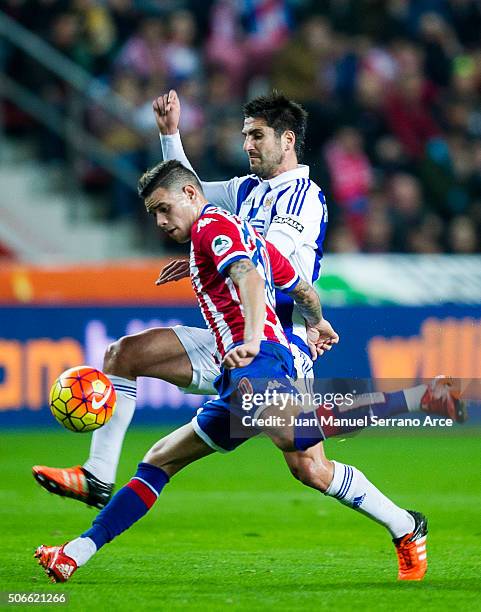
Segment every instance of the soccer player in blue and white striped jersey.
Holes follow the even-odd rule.
[[[245,218],[290,261],[301,278],[310,283],[318,279],[327,220],[326,202],[320,188],[309,179],[309,167],[299,164],[306,129],[306,114],[302,107],[280,95],[256,98],[246,105],[243,132],[245,139],[244,147],[253,174],[220,182],[202,182],[202,187],[208,201]],[[172,383],[191,393],[214,394],[213,382],[219,374],[214,338],[207,329],[178,326],[174,328],[159,328],[123,338],[108,348],[103,369],[111,377],[117,392],[117,411],[109,423],[94,433],[89,458],[83,467],[63,469],[36,466],[33,473],[42,486],[58,494],[73,497],[99,507],[107,503],[115,476],[124,436],[134,412],[137,376],[156,377]],[[398,507],[385,496],[357,468],[326,459],[321,443],[302,451],[283,453],[293,475],[305,484],[368,516],[386,527],[394,541],[400,561],[400,579],[419,579],[426,569],[425,552],[416,550],[415,540],[425,537],[425,520],[417,513],[411,513]],[[411,410],[426,409],[451,416],[457,408],[446,382],[439,380],[432,386],[423,385],[391,394],[374,394],[356,407],[360,415],[367,411],[382,418]],[[277,298],[277,312],[289,341],[299,378],[312,376],[313,344],[308,341],[304,320],[296,313],[293,302],[280,294]],[[191,167],[182,147],[179,133],[180,105],[176,92],[172,91],[154,101],[154,111],[160,132],[164,159],[178,159],[187,169]],[[193,421],[195,431],[202,431],[201,439],[216,451],[231,451],[243,441],[231,439],[228,420],[207,431],[202,429],[196,416]],[[158,284],[188,276],[188,261],[175,261],[161,272]],[[320,353],[331,348],[337,339],[328,328],[318,330],[318,337],[312,338]],[[64,480],[70,473],[85,480],[84,495],[77,495]]]
[[[305,129],[306,113],[300,106],[279,95],[253,100],[244,107],[246,117],[242,132],[245,137],[244,149],[247,154],[253,174],[227,181],[202,183],[207,199],[249,221],[252,226],[278,247],[282,246],[282,254],[288,258],[302,278],[311,284],[319,278],[323,245],[328,217],[326,202],[323,192],[309,177],[309,167],[297,163],[302,154]],[[309,356],[305,323],[293,305],[293,300],[277,294],[277,313],[291,342],[302,350],[295,353],[300,363],[303,358],[302,353]],[[188,169],[193,169],[184,153],[178,130],[174,133],[160,136],[164,159],[179,159]],[[165,107],[179,102],[173,90]],[[162,122],[160,103],[165,101],[159,97],[155,116]],[[280,132],[286,143],[275,143]]]

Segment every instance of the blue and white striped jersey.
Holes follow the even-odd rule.
[[[300,165],[295,169],[285,172],[271,179],[263,180],[254,175],[250,175],[219,182],[201,182],[205,195],[209,202],[237,214],[242,218],[247,220],[288,259],[300,277],[312,284],[320,275],[320,266],[323,253],[322,247],[328,220],[326,201],[322,190],[310,179],[308,166]],[[305,323],[303,317],[298,312],[292,299],[279,291],[276,296],[277,305],[276,310],[289,340],[307,352]],[[161,137],[164,159],[177,159],[187,167],[193,170],[183,150],[180,135]]]

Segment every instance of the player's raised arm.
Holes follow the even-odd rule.
[[[205,196],[209,202],[236,213],[237,201],[236,196],[238,185],[241,179],[237,178],[227,181],[204,182],[196,173],[185,154],[179,132],[179,125],[181,110],[180,101],[176,92],[173,88],[168,94],[164,94],[153,100],[153,110],[159,132],[163,156],[164,160],[177,159],[184,166],[195,173],[201,183]]]
[[[228,368],[243,367],[249,365],[259,352],[261,339],[263,334],[266,312],[264,289],[264,280],[259,274],[251,260],[247,257],[238,260],[231,264],[228,270],[228,275],[233,282],[237,286],[244,314],[244,342],[230,350],[224,357],[223,365]]]

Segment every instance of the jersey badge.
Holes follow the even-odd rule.
[[[212,242],[211,247],[213,252],[216,256],[220,256],[227,252],[231,247],[233,243],[230,237],[223,235],[218,235]]]
[[[267,212],[271,207],[274,201],[274,196],[269,196],[264,199],[263,206],[264,211],[266,211]]]
[[[251,398],[254,393],[254,390],[252,384],[248,378],[246,377],[242,377],[244,378],[241,378],[238,384],[238,389],[240,393],[243,397],[250,398]]]

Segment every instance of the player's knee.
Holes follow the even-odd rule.
[[[168,457],[167,446],[164,442],[164,440],[160,440],[151,448],[143,458],[143,462],[151,464],[157,467],[162,469],[168,473],[169,477],[172,475],[168,467],[172,460]]]
[[[111,374],[128,377],[132,375],[132,366],[131,351],[132,343],[129,336],[124,336],[109,345],[105,353],[104,358],[103,369],[106,374]]]

